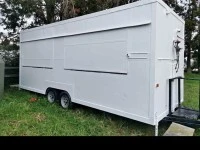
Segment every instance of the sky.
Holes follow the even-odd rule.
[[[0,32],[8,33],[6,31],[6,30],[3,29],[4,27],[0,25]],[[31,18],[27,19],[27,24],[29,24],[33,21],[33,17],[29,17]],[[1,14],[0,13],[0,18],[1,18]],[[0,20],[1,23],[1,19]]]
[[[3,28],[4,27],[0,26],[0,32],[3,32]],[[0,17],[1,19],[1,14],[0,13]],[[0,21],[1,23],[1,20]]]

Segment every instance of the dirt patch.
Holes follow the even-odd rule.
[[[37,98],[33,98],[35,97],[29,99],[29,101],[30,103],[37,102]]]
[[[26,123],[26,121],[22,120],[12,120],[14,121],[10,121],[9,124],[9,125],[15,127],[13,128],[17,128],[22,124]]]
[[[33,114],[33,117],[39,122],[41,122],[45,120],[46,118],[46,116],[44,114],[40,113],[37,113]]]

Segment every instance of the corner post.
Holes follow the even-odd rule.
[[[172,92],[171,94],[172,90],[171,92],[172,88],[172,79],[169,79],[169,115],[173,114],[172,113],[171,107],[172,103],[171,105],[172,101]]]
[[[182,79],[178,78],[178,106],[180,109],[181,105],[181,80]]]

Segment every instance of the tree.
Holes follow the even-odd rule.
[[[18,35],[21,28],[23,28],[26,22],[25,21],[25,11],[24,13],[21,4],[20,6],[21,0],[4,0],[4,2],[1,2],[0,5],[1,10],[1,14],[3,17],[2,19],[1,17],[2,23],[0,25],[4,25],[6,30],[8,31],[8,36],[12,42],[16,43],[19,39],[19,37]]]
[[[187,58],[187,72],[191,72],[191,52],[193,48],[194,50],[194,43],[197,43],[197,41],[195,41],[199,38],[195,37],[194,36],[194,32],[195,34],[198,24],[198,12],[199,10],[197,8],[197,0],[187,0],[183,1],[179,0],[164,0],[167,4],[175,10],[175,12],[182,16],[185,21],[185,54]]]
[[[19,52],[17,51],[19,48],[19,46],[17,44],[10,41],[7,36],[6,36],[2,33],[0,33],[0,42],[1,40],[0,49],[0,54],[1,54],[3,59],[5,62],[6,66],[18,66],[19,64]]]
[[[6,0],[3,2],[1,1],[0,3],[1,13],[3,17],[2,22],[0,25],[5,25],[5,29],[8,31],[8,35],[1,33],[0,38],[0,50],[3,55],[3,58],[7,66],[11,66],[18,65],[19,63],[19,52],[18,54],[19,47],[18,43],[19,39],[19,32],[21,27],[22,29],[25,24],[25,15],[20,4],[20,1],[18,0]]]
[[[199,0],[198,8],[196,12],[197,23],[198,25],[196,27],[196,31],[195,35],[193,39],[192,46],[193,51],[194,49],[194,53],[193,58],[198,61],[195,63],[195,68],[198,68],[198,72],[200,73],[200,2]]]
[[[116,7],[122,5],[138,1],[139,0],[75,0],[75,8],[77,8],[79,10],[77,14],[79,16],[92,13],[95,12],[107,9]]]
[[[186,12],[184,18],[185,16],[185,45],[187,57],[187,72],[191,72],[191,54],[192,46],[195,41],[195,38],[193,38],[193,35],[196,30],[197,24],[198,26],[197,13],[198,9],[197,8],[197,1],[195,0],[189,0],[188,4],[186,5],[188,8]]]
[[[174,10],[178,15],[183,16],[185,15],[185,3],[181,0],[177,1],[179,0],[163,0],[166,4]]]

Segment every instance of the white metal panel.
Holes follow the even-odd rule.
[[[156,33],[156,40],[160,42],[156,42],[156,56],[155,63],[156,61],[155,69],[156,67],[155,74],[156,72],[155,79],[155,85],[159,83],[159,87],[155,88],[155,104],[156,108],[155,111],[158,115],[159,120],[166,116],[168,114],[169,106],[169,79],[174,77],[183,76],[184,70],[183,70],[184,48],[184,40],[181,40],[181,47],[183,48],[180,54],[180,67],[178,72],[176,74],[175,67],[175,62],[176,57],[175,50],[173,45],[173,41],[178,39],[177,38],[177,29],[180,29],[182,31],[179,35],[184,38],[184,22],[182,22],[182,20],[177,18],[177,16],[172,13],[167,14],[165,7],[167,7],[159,4],[161,3],[157,3],[157,9],[156,7],[157,15],[156,13],[157,19],[156,24],[157,28]],[[173,102],[172,102],[174,109],[177,104],[178,100],[178,95],[177,91],[178,89],[176,80],[173,84],[173,92],[172,97],[173,95]],[[183,90],[182,92],[182,97],[183,95]]]
[[[127,51],[127,29],[122,29],[120,30],[114,30],[105,32],[88,34],[86,35],[80,35],[72,37],[65,38],[65,64],[64,68],[67,69],[81,70],[90,71],[114,72],[119,73],[127,73],[128,68]]]
[[[90,43],[83,45],[74,45],[66,46],[65,53],[65,69],[73,69],[91,71],[113,72],[120,73],[127,73],[127,66],[128,64],[126,56],[126,52],[127,48],[126,43],[125,41],[121,41],[117,42],[97,43]]]
[[[45,94],[46,90],[46,80],[53,80],[52,71],[51,69],[43,69],[28,67],[22,67],[21,65],[21,73],[22,77],[19,79],[21,79],[20,84],[21,82],[20,88],[27,89],[33,91],[35,91],[42,94]]]
[[[80,101],[89,103],[104,107],[107,107],[113,109],[131,114],[139,117],[149,119],[149,105],[150,101],[149,96],[149,63],[148,59],[144,61],[144,60],[137,59],[130,62],[129,66],[130,66],[128,75],[118,75],[98,73],[82,72],[74,72],[75,84],[75,93],[74,100],[75,102]]]
[[[129,59],[125,57],[128,62],[129,70],[127,75],[118,75],[102,73],[88,72],[73,72],[74,81],[75,85],[75,92],[74,101],[79,102],[92,104],[98,106],[106,107],[126,113],[131,114],[135,116],[145,118],[149,118],[149,105],[150,101],[149,96],[149,58],[148,54],[146,59],[137,58]],[[144,43],[148,43],[144,46],[145,51],[149,51],[150,47],[150,43],[148,42],[150,37],[150,32],[143,32],[146,34],[141,34],[141,37],[136,34],[140,29],[134,28],[130,28],[128,31],[129,34],[128,39],[128,43],[130,44],[134,38],[138,37],[138,42],[143,37]],[[138,52],[134,45],[130,46],[128,51]],[[146,28],[144,27],[137,27],[140,28]]]
[[[150,52],[151,40],[151,25],[149,24],[150,25],[138,26],[140,27],[131,28],[131,31],[128,32],[128,37],[130,42],[128,44],[128,53],[130,53],[130,55],[135,55],[135,57],[137,57],[136,54],[137,55],[141,55],[139,56],[138,57],[143,57],[141,56],[142,54],[145,58],[147,54],[148,56]]]
[[[51,40],[47,40],[35,41],[25,43],[21,45],[21,52],[22,66],[42,67],[52,67],[53,65],[53,55],[54,43],[52,38]]]
[[[63,60],[65,56],[64,55],[64,50],[65,52],[64,48],[65,46],[65,42],[64,38],[55,38],[54,41],[54,60],[58,60],[62,59]],[[63,64],[62,67],[64,67]],[[57,69],[57,66],[56,67]]]

